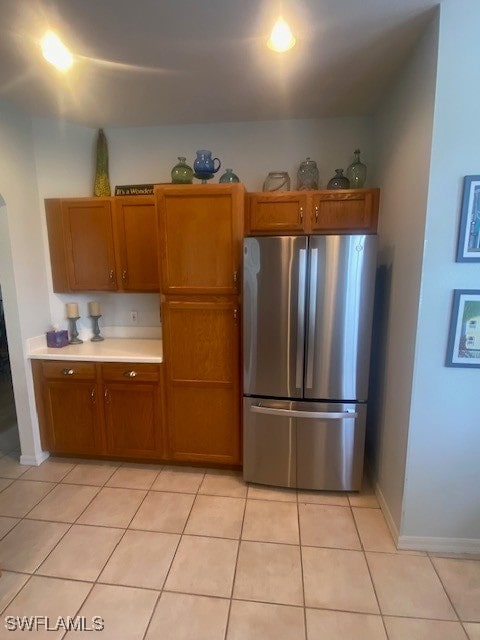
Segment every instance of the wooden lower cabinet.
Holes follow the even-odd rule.
[[[163,305],[163,324],[166,370],[166,407],[168,443],[168,455],[172,460],[229,465],[238,465],[240,461],[240,394],[239,361],[240,319],[236,297],[211,299],[167,299]]]
[[[160,368],[156,365],[129,365],[116,363],[102,365],[102,372],[106,443],[106,452],[110,455],[143,458],[163,456],[163,445],[162,430],[158,427],[162,424],[160,388],[159,390]]]
[[[32,365],[43,448],[54,454],[83,455],[122,457],[130,459],[164,459],[162,399],[163,395],[161,365],[139,363],[131,364],[33,360]]]

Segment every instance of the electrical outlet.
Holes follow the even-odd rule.
[[[137,311],[131,311],[130,314],[130,318],[131,324],[136,325],[138,324],[138,315]]]

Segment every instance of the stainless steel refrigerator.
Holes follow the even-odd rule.
[[[244,240],[243,336],[244,348],[244,480],[274,486],[330,490],[358,490],[361,486],[363,466],[372,316],[376,261],[376,235],[328,235],[311,236],[251,237]]]

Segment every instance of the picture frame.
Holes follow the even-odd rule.
[[[456,261],[459,262],[480,262],[480,175],[470,175],[464,177],[464,184],[462,201],[461,214]]]
[[[447,350],[446,366],[453,367],[480,368],[480,290],[462,289],[454,291]]]

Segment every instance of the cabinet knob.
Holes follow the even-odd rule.
[[[74,375],[75,371],[74,369],[70,369],[64,368],[62,371],[63,375],[68,376]]]
[[[126,377],[129,378],[133,378],[137,376],[137,372],[133,370],[129,370],[131,371],[126,371],[122,374]]]
[[[122,280],[125,281],[126,281],[127,277],[127,271],[125,268],[122,272]]]
[[[95,402],[95,388],[92,388],[90,396],[91,398],[91,400],[94,404]]]

